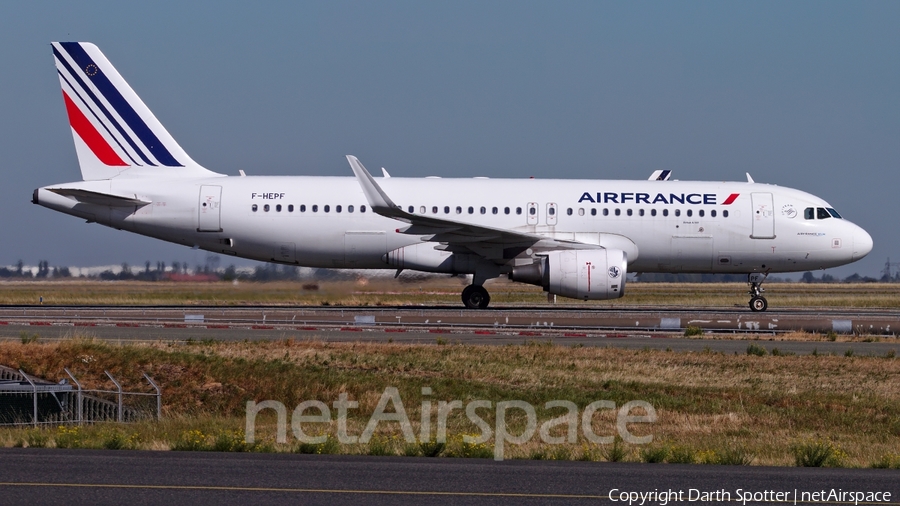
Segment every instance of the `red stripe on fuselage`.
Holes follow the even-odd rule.
[[[71,126],[102,163],[108,166],[127,166],[128,164],[124,162],[86,117],[65,92],[63,92],[65,103]]]
[[[734,194],[730,194],[722,204],[723,205],[728,205],[732,204],[738,197],[739,195],[740,194],[736,193]]]

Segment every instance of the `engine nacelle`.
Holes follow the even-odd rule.
[[[412,245],[396,249],[389,252],[381,258],[384,262],[393,267],[403,269],[410,269],[437,273],[466,274],[475,273],[477,262],[475,255],[454,253],[436,250],[433,243],[418,243]]]
[[[513,280],[541,286],[549,293],[582,300],[600,300],[618,298],[624,296],[627,267],[627,255],[621,250],[609,249],[599,250],[572,250],[552,251],[533,264],[515,267],[508,277]]]

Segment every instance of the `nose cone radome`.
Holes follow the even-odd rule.
[[[858,227],[853,236],[853,247],[852,260],[858,260],[864,257],[869,253],[870,253],[873,247],[873,239],[866,231]]]

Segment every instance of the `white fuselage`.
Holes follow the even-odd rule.
[[[378,178],[378,184],[404,211],[453,221],[544,236],[552,239],[597,244],[610,240],[626,243],[629,272],[745,273],[800,271],[838,266],[859,259],[871,251],[872,239],[863,229],[844,219],[816,214],[816,210],[832,208],[824,200],[802,191],[765,184],[722,182],[597,180]],[[435,243],[402,231],[405,223],[373,213],[356,177],[264,176],[220,177],[198,179],[116,178],[56,185],[35,191],[36,204],[109,226],[180,244],[244,258],[313,267],[344,268],[390,268],[388,252],[421,244],[420,250],[436,256],[451,254],[434,250]],[[49,189],[70,188],[137,198],[151,203],[139,206],[109,206],[78,201]],[[531,254],[517,249],[508,255],[511,264]],[[414,268],[447,273],[447,266],[431,268],[426,260]],[[461,274],[473,273],[465,267],[458,267]],[[812,207],[813,219],[805,214]]]

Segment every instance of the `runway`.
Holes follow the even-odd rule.
[[[370,341],[412,343],[458,342],[468,344],[504,345],[540,340],[563,345],[602,346],[680,351],[710,351],[728,353],[745,353],[750,339],[770,350],[799,354],[816,353],[882,355],[900,349],[900,341],[893,333],[900,329],[900,313],[889,311],[852,312],[845,310],[783,310],[764,313],[719,310],[687,311],[668,308],[653,308],[618,310],[550,309],[545,308],[478,311],[443,308],[387,307],[383,308],[261,307],[100,307],[0,306],[0,339],[20,339],[23,332],[47,340],[86,336],[113,341],[230,341],[283,339],[337,341]],[[797,330],[834,334],[835,341],[796,341],[784,333]],[[835,337],[839,333],[874,334],[866,342]],[[684,339],[684,327],[700,327],[704,334]]]
[[[230,505],[297,503],[310,505],[447,504],[507,505],[522,504],[628,504],[622,493],[664,491],[681,492],[682,502],[687,502],[692,491],[722,492],[721,500],[706,503],[770,504],[792,502],[797,493],[797,504],[853,504],[853,501],[803,501],[803,493],[835,490],[881,493],[879,504],[900,504],[900,482],[893,470],[796,468],[514,460],[501,462],[481,459],[343,456],[321,455],[23,449],[0,449],[0,492],[6,504],[128,504],[132,506],[161,504]],[[775,498],[775,492],[786,494],[783,501],[753,499]],[[662,504],[655,500],[644,504]]]

